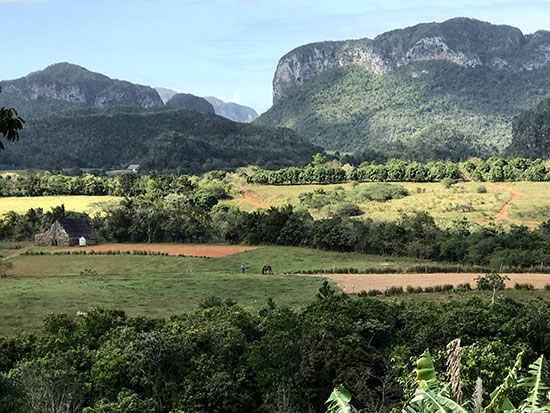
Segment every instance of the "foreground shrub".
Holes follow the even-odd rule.
[[[384,293],[387,296],[400,295],[404,294],[404,291],[402,286],[391,286],[386,289]]]

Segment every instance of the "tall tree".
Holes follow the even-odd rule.
[[[0,107],[0,134],[9,141],[15,141],[19,139],[19,131],[23,128],[24,120],[18,116],[17,112],[14,108],[10,108]],[[0,143],[0,150],[3,150],[5,148],[1,140]],[[0,93],[2,90],[0,86]]]

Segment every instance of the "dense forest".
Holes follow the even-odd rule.
[[[324,412],[325,403],[334,386],[342,384],[352,392],[354,406],[368,413],[397,411],[414,392],[412,364],[427,348],[431,349],[437,369],[444,372],[445,344],[458,337],[462,339],[462,383],[465,399],[471,398],[479,376],[488,392],[502,383],[519,352],[523,350],[526,365],[540,355],[549,356],[550,313],[547,301],[533,300],[521,303],[507,299],[495,302],[477,297],[466,299],[458,294],[446,301],[359,299],[337,293],[326,285],[321,288],[315,301],[298,311],[281,307],[271,300],[257,313],[216,297],[204,300],[197,310],[165,320],[127,316],[122,311],[95,309],[77,320],[66,315],[49,315],[38,335],[22,334],[15,337],[0,337],[0,413],[29,413],[34,411],[105,413],[232,412]],[[526,394],[522,390],[511,393],[512,401],[523,398]]]
[[[292,130],[277,128],[267,128],[230,121],[217,115],[183,110],[179,111],[162,108],[141,109],[136,107],[113,107],[109,108],[92,108],[29,120],[21,134],[21,144],[11,145],[0,156],[0,167],[6,169],[41,168],[45,169],[78,167],[85,168],[125,169],[130,164],[141,164],[143,169],[193,173],[216,169],[253,165],[276,167],[307,164],[313,154],[323,150],[296,135]]]
[[[351,151],[370,149],[381,151],[380,144],[388,145],[390,154],[396,152],[391,145],[399,141],[404,152],[418,153],[418,133],[427,134],[434,125],[442,125],[458,137],[456,150],[441,143],[441,149],[452,152],[451,157],[483,156],[507,148],[512,138],[512,118],[535,104],[550,91],[549,68],[544,68],[532,71],[518,72],[480,68],[467,68],[445,61],[423,61],[409,64],[382,75],[374,74],[359,66],[353,65],[329,70],[290,90],[267,111],[254,122],[259,125],[282,126],[294,129],[299,134],[328,150]],[[424,156],[438,156],[427,147]],[[476,142],[471,148],[469,142]]]
[[[524,112],[514,119],[513,126],[513,140],[507,152],[518,156],[550,158],[550,98],[545,98],[536,106],[531,109]]]

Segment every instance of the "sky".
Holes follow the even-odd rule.
[[[18,78],[54,63],[67,61],[108,76],[154,87],[160,86],[201,96],[213,96],[254,107],[260,113],[268,109],[272,100],[272,79],[279,58],[294,48],[304,44],[318,41],[373,37],[386,31],[425,22],[440,21],[459,16],[475,18],[497,24],[508,24],[519,28],[526,34],[541,29],[550,30],[550,0],[464,0],[442,1],[418,0],[131,0],[0,0],[0,80]]]

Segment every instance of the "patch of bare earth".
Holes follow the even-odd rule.
[[[336,282],[345,292],[356,293],[365,290],[377,289],[383,291],[387,288],[393,286],[401,286],[404,288],[408,286],[419,287],[432,287],[436,285],[451,284],[456,287],[458,284],[469,283],[475,289],[475,277],[485,274],[469,273],[434,273],[432,274],[303,274],[303,276],[310,276],[330,279]],[[506,282],[507,288],[513,288],[515,283],[528,283],[533,285],[535,289],[543,289],[546,284],[550,284],[550,274],[541,274],[531,273],[529,274],[505,274],[511,278]]]
[[[83,247],[76,247],[59,250],[56,251],[87,251],[88,254],[91,251],[105,252],[106,251],[119,251],[123,252],[130,251],[149,251],[166,253],[170,255],[180,255],[218,258],[250,250],[256,249],[258,247],[230,246],[196,245],[179,244],[104,244],[100,245]]]

